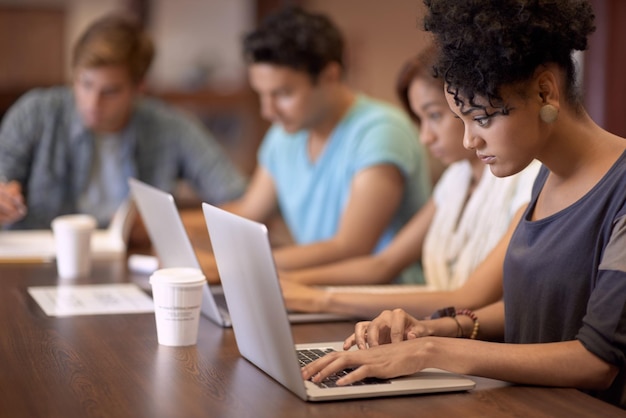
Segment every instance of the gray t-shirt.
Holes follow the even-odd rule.
[[[534,187],[531,203],[512,237],[504,264],[505,339],[508,343],[542,343],[578,340],[591,352],[605,361],[620,367],[620,372],[608,390],[591,394],[610,402],[626,408],[626,372],[624,368],[626,357],[626,153],[624,153],[597,185],[578,201],[557,213],[536,221],[529,220],[549,171],[543,166]]]
[[[81,198],[94,182],[92,167],[97,160],[96,141],[92,133],[84,127],[77,113],[72,92],[67,86],[45,89],[36,89],[23,96],[6,114],[0,127],[0,178],[20,181],[29,211],[24,219],[7,227],[15,229],[34,229],[49,228],[51,220],[58,215],[78,212]],[[128,143],[136,178],[165,191],[172,192],[179,178],[187,180],[203,201],[217,204],[236,198],[245,190],[245,180],[220,146],[198,120],[157,100],[142,97],[136,101],[128,126],[119,134],[122,141]]]
[[[118,207],[125,201],[129,191],[127,179],[135,176],[136,171],[132,157],[133,144],[129,141],[124,141],[120,135],[110,134],[106,135],[94,135],[95,144],[90,176],[86,188],[78,199],[78,212],[83,213],[88,213],[95,216],[99,226],[104,227],[109,223]]]

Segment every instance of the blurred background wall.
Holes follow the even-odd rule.
[[[197,114],[222,142],[233,159],[248,173],[254,168],[256,148],[267,126],[259,117],[256,98],[247,85],[246,70],[241,55],[240,41],[243,35],[254,27],[268,13],[286,4],[299,4],[308,9],[328,14],[344,33],[347,43],[348,83],[356,89],[378,98],[397,103],[393,90],[396,74],[405,60],[420,50],[427,41],[427,36],[421,29],[420,21],[424,8],[420,0],[261,0],[0,0],[0,117],[17,97],[30,88],[65,83],[72,79],[69,63],[73,42],[91,21],[109,12],[122,11],[136,15],[152,34],[157,44],[158,52],[149,77],[149,92]],[[626,137],[626,77],[626,29],[619,24],[626,20],[626,0],[590,0],[596,10],[598,30],[592,39],[590,50],[583,55],[585,97],[590,114],[599,123],[616,133]]]
[[[158,50],[149,78],[149,92],[198,114],[223,143],[233,158],[246,171],[250,173],[254,166],[256,148],[267,126],[259,117],[256,99],[247,84],[245,66],[242,59],[240,44],[243,35],[255,27],[264,16],[285,4],[299,4],[310,9],[328,14],[343,31],[347,41],[348,82],[355,88],[376,97],[396,102],[393,90],[395,75],[405,59],[419,50],[424,42],[424,35],[417,23],[421,14],[421,0],[394,0],[393,7],[377,0],[312,0],[308,1],[248,0],[0,0],[0,116],[22,92],[34,87],[66,83],[71,80],[70,59],[72,46],[79,35],[93,20],[107,13],[119,11],[131,13],[139,17],[155,39]]]
[[[194,90],[205,88],[227,91],[241,89],[246,82],[244,66],[240,52],[240,41],[243,34],[255,27],[261,17],[284,4],[301,4],[306,8],[328,14],[343,31],[347,39],[350,82],[357,88],[389,100],[395,100],[389,86],[399,66],[411,54],[417,51],[423,44],[424,35],[418,23],[423,8],[419,0],[395,0],[393,5],[375,0],[347,0],[269,1],[235,0],[0,0],[0,40],[3,68],[0,72],[0,88],[19,85],[52,84],[68,80],[70,76],[69,59],[73,42],[91,21],[107,13],[122,10],[142,16],[146,27],[152,33],[158,47],[158,54],[151,72],[151,86],[163,90]]]

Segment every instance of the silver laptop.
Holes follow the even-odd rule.
[[[302,379],[300,371],[302,357],[312,353],[325,352],[330,349],[342,350],[342,342],[294,345],[288,318],[286,313],[269,241],[267,228],[263,225],[235,215],[203,202],[203,209],[226,299],[229,305],[237,346],[242,356],[276,380],[303,400],[320,401],[357,398],[470,390],[476,386],[469,378],[437,369],[428,369],[410,376],[381,381],[376,379],[370,379],[362,384],[334,388],[331,381],[324,387]]]
[[[172,195],[132,178],[129,181],[130,190],[138,210],[141,216],[159,261],[160,268],[185,267],[201,268],[181,219]],[[225,327],[231,327],[231,322],[221,286],[208,284],[204,286],[201,312],[208,318],[219,325]]]
[[[188,267],[201,268],[179,214],[172,195],[135,179],[130,178],[129,185],[135,202],[146,228],[162,268],[175,267]],[[204,288],[202,307],[202,313],[212,321],[224,327],[231,327],[231,321],[228,308],[223,292],[222,286],[207,284]],[[289,312],[289,318],[291,322],[315,322],[345,320],[345,316],[326,313],[303,313]]]

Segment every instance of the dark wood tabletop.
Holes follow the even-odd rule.
[[[0,270],[0,417],[291,417],[403,417],[407,416],[434,417],[579,417],[588,416],[609,417],[626,416],[626,412],[573,389],[516,386],[488,379],[476,378],[477,388],[469,392],[396,397],[366,400],[313,403],[304,402],[239,356],[232,330],[220,328],[204,318],[201,319],[198,344],[192,347],[174,348],[158,345],[153,314],[100,315],[65,317],[48,317],[26,291],[28,286],[57,285],[55,264],[2,264]],[[293,325],[295,343],[341,340],[352,331],[352,323],[333,323]],[[77,280],[77,284],[95,283],[134,282],[143,288],[148,289],[148,277],[127,274],[125,263],[101,263],[96,264],[89,280]]]

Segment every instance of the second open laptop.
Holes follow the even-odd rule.
[[[186,267],[201,268],[176,206],[174,198],[171,194],[158,189],[131,177],[129,184],[134,201],[141,216],[159,261],[161,268],[176,267]],[[224,327],[231,327],[231,321],[228,306],[223,293],[222,286],[206,284],[203,291],[202,313],[212,321]],[[289,314],[290,322],[314,322],[344,320],[344,316],[322,313],[300,313],[294,312]]]
[[[322,355],[329,350],[342,350],[342,342],[294,345],[268,237],[268,232],[265,226],[204,203],[203,209],[226,299],[229,305],[237,345],[241,355],[302,399],[310,401],[321,401],[356,398],[470,390],[476,385],[471,379],[438,369],[427,369],[410,376],[382,381],[372,379],[357,385],[338,387],[330,380],[322,386],[302,379],[300,371],[302,361],[316,354]]]
[[[161,268],[184,267],[201,268],[181,219],[172,195],[135,179],[131,178],[128,183],[135,203],[151,241]],[[207,318],[224,327],[231,327],[231,322],[221,286],[204,285],[201,311]]]

